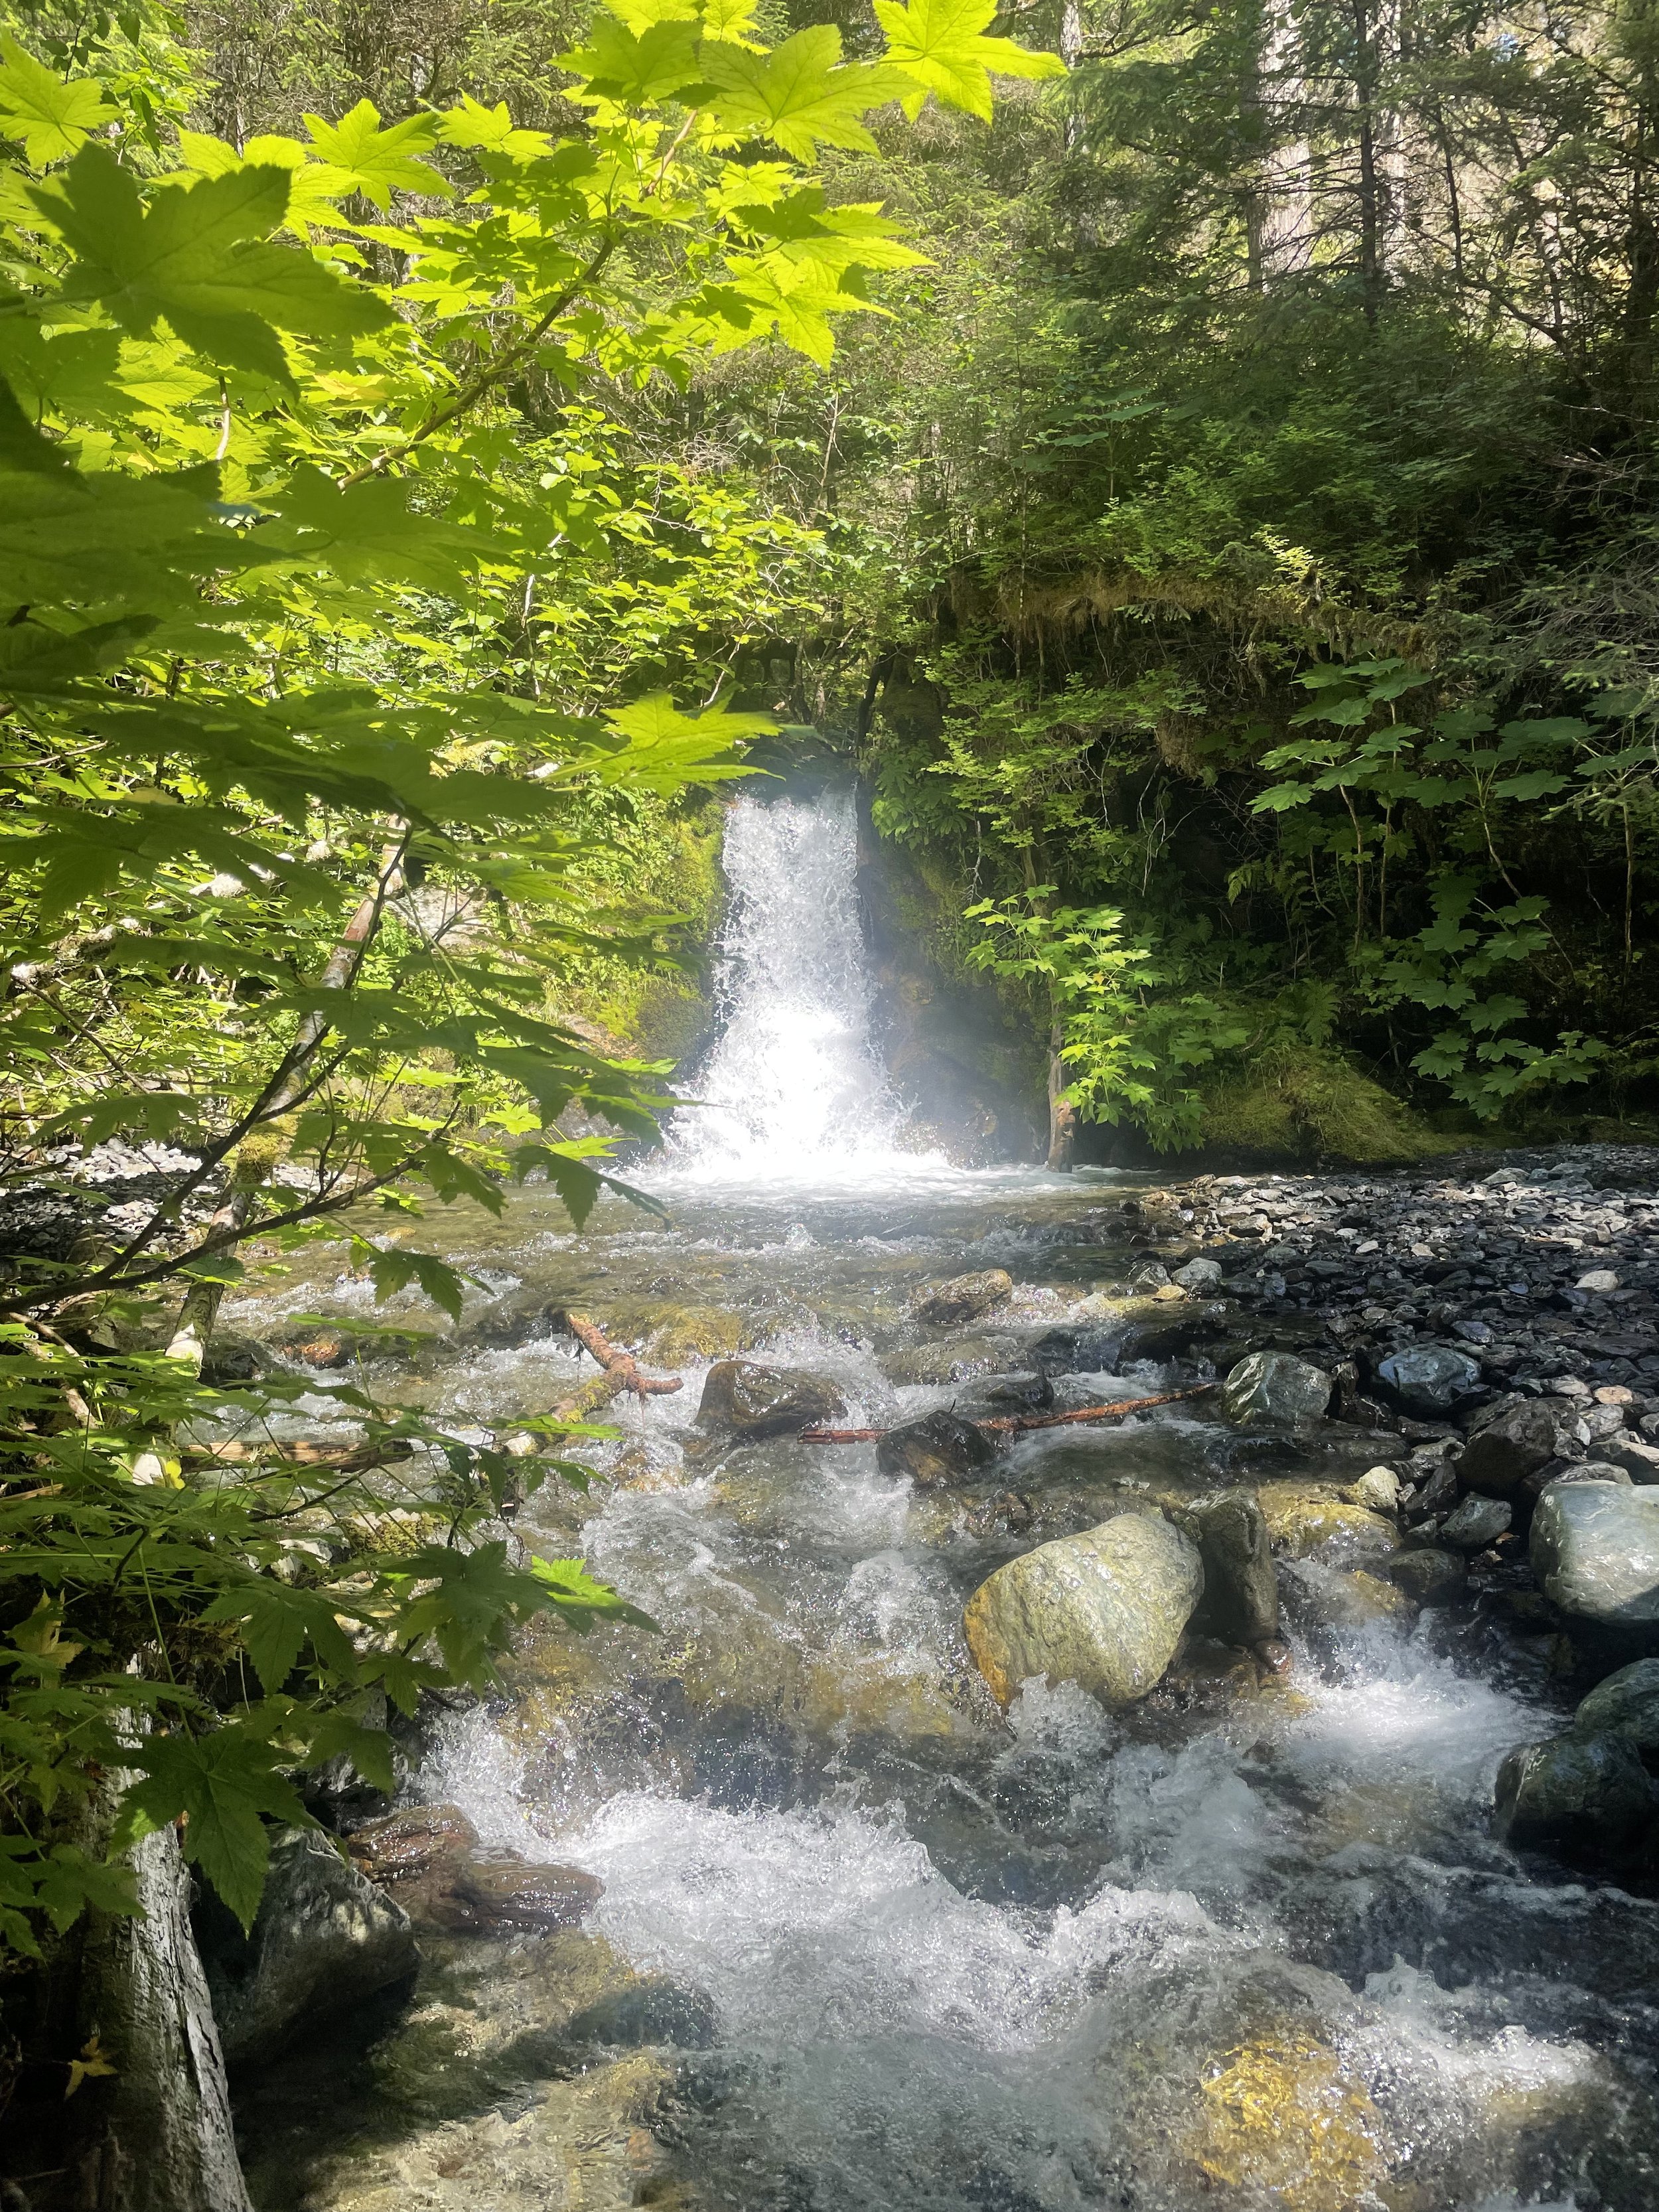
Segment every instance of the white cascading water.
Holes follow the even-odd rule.
[[[689,1090],[692,1103],[676,1115],[667,1136],[669,1174],[702,1178],[838,1180],[890,1173],[917,1163],[902,1144],[904,1112],[889,1085],[872,1034],[872,985],[856,900],[856,830],[852,794],[844,791],[804,801],[738,799],[729,811],[723,851],[731,905],[722,935],[718,988],[726,1023],[719,1042]]]

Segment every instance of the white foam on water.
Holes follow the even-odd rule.
[[[1087,1993],[1091,1978],[1140,1960],[1171,1959],[1230,1943],[1191,1897],[1158,1892],[1107,1890],[1080,1911],[1040,1917],[963,1897],[934,1868],[924,1847],[896,1827],[847,1808],[742,1813],[635,1793],[614,1798],[568,1847],[607,1886],[592,1923],[633,1960],[692,1984],[713,1998],[726,2039],[772,2045],[860,2041],[895,2033],[943,2037],[987,2051],[1026,2050],[1055,2034]]]

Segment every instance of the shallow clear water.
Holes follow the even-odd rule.
[[[1111,1717],[1075,1687],[1030,1685],[1004,1717],[978,1681],[962,1639],[961,1604],[988,1571],[1033,1541],[1090,1526],[1129,1498],[1181,1499],[1260,1474],[1350,1479],[1376,1455],[1369,1440],[1333,1429],[1316,1444],[1240,1438],[1200,1401],[1103,1429],[1026,1436],[981,1484],[945,1498],[878,1474],[873,1447],[771,1443],[708,1460],[694,1425],[706,1356],[676,1358],[685,1388],[623,1411],[593,1499],[538,1498],[519,1533],[544,1551],[575,1549],[662,1624],[661,1633],[530,1639],[501,1697],[445,1723],[416,1788],[462,1803],[488,1839],[591,1868],[606,1884],[592,1926],[632,1968],[696,1995],[708,2035],[675,2052],[653,2128],[668,2162],[632,2201],[763,2212],[1194,2212],[1221,2203],[1261,2212],[1508,2212],[1528,2205],[1641,2212],[1659,2201],[1654,2068],[1659,1914],[1650,1902],[1513,1857],[1486,1833],[1491,1784],[1504,1750],[1559,1724],[1544,1654],[1448,1615],[1301,1644],[1289,1684],[1264,1683],[1238,1654],[1195,1642],[1144,1706]],[[703,1091],[732,1103],[656,1172],[668,1225],[608,1202],[581,1237],[533,1189],[499,1224],[457,1212],[457,1255],[488,1279],[456,1338],[390,1381],[463,1428],[501,1428],[557,1401],[578,1370],[568,1339],[491,1350],[479,1328],[499,1301],[579,1304],[633,1340],[712,1314],[749,1355],[832,1378],[858,1425],[972,1398],[983,1382],[903,1385],[884,1370],[927,1337],[908,1316],[916,1285],[972,1267],[1006,1266],[1015,1300],[971,1332],[997,1365],[1122,1271],[1121,1178],[968,1172],[903,1154],[902,1118],[885,1094],[837,921],[814,1043],[765,1010],[806,956],[757,951],[740,907],[727,985],[732,1018]],[[307,2204],[599,2203],[501,2176],[464,2198],[416,2180],[383,2197],[318,2183]],[[816,851],[806,820],[744,821],[749,885]],[[295,1309],[362,1295],[325,1267],[281,1293]],[[1160,1370],[1075,1384],[1078,1400],[1158,1387]],[[1016,1533],[997,1498],[1013,1491],[1032,1516]],[[776,895],[769,912],[798,933],[811,922]]]

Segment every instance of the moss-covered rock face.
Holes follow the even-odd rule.
[[[1394,1097],[1339,1055],[1298,1046],[1261,1055],[1237,1074],[1217,1083],[1205,1098],[1200,1140],[1206,1149],[1248,1158],[1314,1160],[1373,1164],[1407,1164],[1452,1147],[1418,1120]]]
[[[735,1312],[709,1306],[688,1306],[668,1314],[653,1329],[644,1345],[646,1358],[653,1364],[672,1369],[693,1360],[714,1361],[731,1357],[744,1346],[744,1318]]]

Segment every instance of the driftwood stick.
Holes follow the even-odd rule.
[[[554,1408],[556,1417],[573,1417],[593,1411],[626,1391],[641,1397],[672,1393],[683,1388],[683,1377],[652,1377],[642,1373],[632,1356],[612,1346],[597,1324],[586,1316],[568,1311],[564,1317],[570,1332],[605,1371]]]
[[[285,1443],[266,1443],[253,1444],[228,1441],[207,1448],[186,1449],[180,1454],[181,1465],[189,1468],[256,1465],[269,1468],[291,1466],[349,1473],[392,1464],[411,1456],[414,1446],[406,1440],[394,1439],[340,1449],[304,1439]]]
[[[1206,1383],[1181,1391],[1132,1399],[1054,1413],[988,1418],[972,1424],[980,1429],[1000,1433],[1020,1432],[1119,1417],[1154,1407],[1193,1398],[1215,1389],[1215,1383]],[[798,1441],[823,1443],[877,1442],[890,1431],[879,1428],[842,1429],[809,1428],[799,1431]]]

